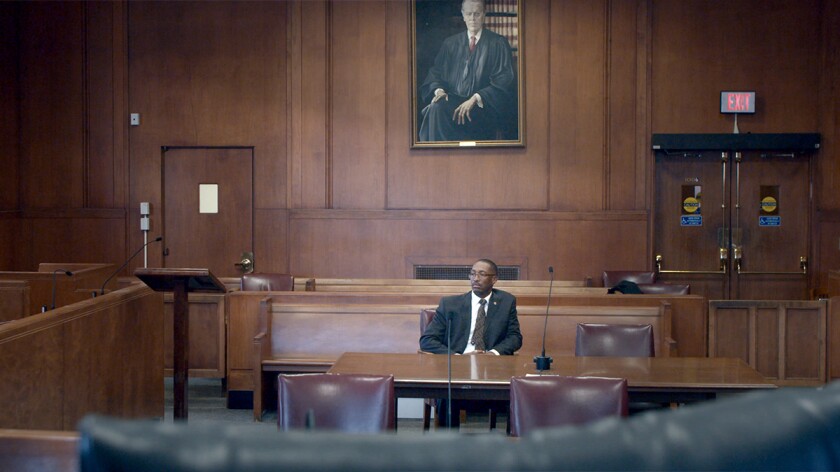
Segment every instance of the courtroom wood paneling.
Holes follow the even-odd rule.
[[[0,280],[0,323],[17,319],[24,317],[30,313],[29,307],[30,289],[28,282],[24,280]]]
[[[288,230],[289,226],[289,212],[285,210],[274,210],[270,209],[262,210],[256,209],[254,216],[254,268],[255,272],[289,273],[289,261],[287,248],[289,248]]]
[[[835,191],[840,185],[840,147],[837,142],[840,138],[840,36],[835,33],[840,30],[840,3],[833,1],[826,1],[821,3],[821,35],[822,45],[819,52],[820,87],[819,92],[819,131],[822,137],[821,152],[817,164],[819,170],[816,180],[816,199],[820,204],[821,209],[840,210],[840,192]],[[838,249],[833,242],[827,246],[832,249]],[[834,236],[840,236],[840,232],[835,232]]]
[[[828,357],[829,381],[840,377],[840,271],[836,270],[831,270],[828,274],[827,290],[826,294],[829,298],[828,322],[827,326],[828,332],[827,341]]]
[[[717,114],[717,95],[724,88],[756,89],[759,95],[758,114],[739,117],[742,132],[822,132],[823,138],[816,189],[818,209],[837,210],[837,95],[840,6],[826,1],[747,0],[724,6],[700,0],[531,0],[523,1],[525,137],[524,148],[468,150],[409,150],[410,85],[409,2],[321,1],[277,2],[21,2],[1,4],[3,70],[0,79],[0,131],[0,207],[56,209],[42,218],[13,221],[13,235],[5,236],[0,222],[0,264],[21,271],[66,254],[98,255],[77,260],[121,263],[143,240],[135,225],[138,202],[152,202],[152,229],[161,228],[160,147],[166,145],[247,145],[255,148],[255,208],[271,213],[271,229],[288,227],[288,241],[260,229],[255,243],[265,267],[300,268],[315,276],[400,276],[402,260],[411,255],[461,257],[485,253],[516,256],[525,242],[531,268],[551,264],[564,269],[557,277],[570,278],[610,268],[651,268],[651,163],[646,141],[651,132],[729,132],[733,118]],[[415,224],[382,224],[379,214],[366,221],[329,212],[317,217],[337,220],[331,225],[298,217],[296,212],[334,208],[417,209]],[[85,227],[78,218],[56,210],[84,208],[120,208],[123,222]],[[500,223],[466,224],[440,214],[455,208],[488,213]],[[820,233],[819,256],[834,260],[839,232],[832,227]],[[141,112],[141,126],[127,128],[126,112]],[[161,254],[152,250],[149,265],[162,265]],[[634,211],[633,222],[621,222],[620,211]],[[567,211],[558,224],[543,224],[543,213],[549,220]],[[477,227],[491,234],[467,235]]]
[[[549,83],[551,92],[549,96],[551,131],[550,149],[553,157],[550,175],[550,206],[551,210],[574,211],[601,210],[605,207],[606,126],[608,121],[605,115],[607,80],[635,80],[635,77],[607,77],[608,28],[607,17],[609,2],[605,0],[594,1],[552,2],[550,11],[551,29],[549,38],[551,46]],[[628,19],[635,24],[635,16]]]
[[[631,212],[606,215],[576,215],[560,213],[518,215],[510,212],[374,212],[301,211],[291,213],[289,242],[295,250],[290,255],[290,272],[298,276],[314,276],[331,278],[403,278],[408,271],[412,258],[421,257],[430,264],[435,256],[443,262],[454,257],[503,259],[528,261],[528,270],[520,274],[523,279],[545,279],[548,265],[554,266],[556,278],[562,280],[582,280],[587,277],[599,278],[603,270],[647,266],[646,248],[646,218],[644,213]],[[334,257],[324,258],[324,248],[329,248]]]
[[[756,115],[739,115],[740,132],[816,132],[819,126],[819,102],[813,101],[819,85],[820,33],[822,2],[818,0],[795,2],[780,0],[756,2],[728,2],[718,8],[703,0],[653,1],[652,104],[652,133],[727,133],[733,130],[733,116],[719,114],[719,93],[723,90],[755,90],[757,95]],[[802,108],[801,103],[815,102],[815,107]]]
[[[609,47],[608,51],[606,104],[607,126],[606,172],[604,177],[606,192],[605,200],[606,208],[613,210],[630,210],[648,207],[646,188],[649,166],[645,157],[648,153],[649,132],[649,95],[647,86],[649,78],[648,56],[649,32],[648,4],[644,2],[619,1],[609,3],[608,18]]]
[[[130,208],[136,208],[140,201],[152,202],[151,227],[160,227],[161,192],[161,146],[252,146],[254,150],[254,206],[262,208],[284,208],[287,199],[286,116],[286,2],[131,2],[129,6],[129,31],[130,109],[141,113],[141,125],[130,129],[131,161],[130,167],[131,183]],[[130,233],[130,247],[140,246],[142,236]],[[160,254],[149,257],[150,266],[161,265]]]
[[[85,172],[85,206],[104,208],[125,207],[127,194],[127,149],[128,115],[126,99],[127,59],[123,52],[126,46],[126,2],[85,2],[83,23],[85,37],[84,46],[85,128],[86,161]]]
[[[125,418],[162,418],[164,406],[163,365],[163,332],[161,294],[153,292],[147,287],[137,285],[109,295],[114,298],[106,302],[106,297],[99,297],[109,311],[98,316],[82,316],[65,328],[64,341],[66,348],[63,358],[64,385],[63,424],[61,429],[72,430],[84,416],[93,412]],[[96,301],[83,302],[94,306]]]
[[[328,130],[330,97],[328,83],[330,75],[329,47],[330,43],[330,11],[327,2],[322,1],[288,2],[288,61],[287,75],[289,94],[288,116],[289,128],[288,143],[290,166],[289,185],[291,197],[290,204],[291,208],[326,208],[330,202],[328,183],[331,169],[330,162],[332,148],[328,146]]]
[[[0,149],[0,165],[4,171],[0,173],[0,210],[16,210],[18,206],[19,184],[18,180],[20,151],[19,130],[19,101],[20,91],[19,72],[18,21],[19,2],[0,2],[0,64],[4,64],[0,71]],[[5,249],[9,247],[2,235],[3,222],[0,220],[0,268],[3,268]]]
[[[331,145],[332,207],[348,209],[360,208],[381,209],[385,207],[385,155],[386,123],[384,119],[386,107],[386,77],[383,73],[387,59],[385,35],[386,25],[386,1],[366,1],[362,2],[332,2],[331,7],[331,25],[330,62],[331,66],[330,99],[331,120],[330,127]]]
[[[84,179],[85,161],[85,100],[83,75],[84,61],[83,2],[26,2],[20,4],[21,16],[19,41],[21,66],[21,98],[20,129],[21,177],[20,198],[23,208],[78,208],[84,205],[85,183]]]
[[[19,231],[20,241],[17,250],[15,270],[36,270],[39,263],[46,262],[101,263],[109,262],[121,265],[128,256],[125,244],[125,212],[121,209],[113,210],[67,210],[35,212],[25,212],[21,220]]]
[[[215,294],[190,293],[189,298],[189,344],[188,348],[189,356],[189,377],[225,378],[226,333],[225,294]],[[173,376],[174,349],[173,326],[173,297],[170,292],[164,295],[164,314],[165,320],[163,337],[164,343],[164,359],[166,375]]]
[[[0,270],[12,270],[15,266],[15,259],[17,254],[16,247],[16,235],[19,224],[19,212],[9,211],[0,211]]]
[[[11,406],[0,410],[0,428],[11,428],[55,430],[73,430],[84,415],[93,413],[130,418],[162,418],[164,402],[163,387],[163,327],[162,296],[140,284],[123,290],[48,312],[3,324],[0,328],[0,356],[3,360],[3,382],[0,386],[0,403]]]
[[[742,359],[767,378],[772,379],[779,385],[799,386],[820,385],[826,381],[826,345],[827,301],[726,301],[714,300],[709,302],[709,355],[713,357],[736,357]]]

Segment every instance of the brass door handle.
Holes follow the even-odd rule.
[[[254,268],[254,262],[253,253],[249,252],[244,252],[241,257],[240,261],[234,264],[238,269],[244,273],[249,274],[253,272]]]

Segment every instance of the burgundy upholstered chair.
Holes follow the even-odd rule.
[[[623,417],[628,415],[628,396],[626,379],[595,377],[573,377],[547,375],[543,376],[520,376],[511,378],[510,389],[510,407],[509,420],[511,436],[522,436],[536,429],[572,425],[579,425],[609,417]]]
[[[603,271],[603,279],[604,287],[608,288],[613,287],[623,280],[625,280],[639,284],[652,284],[656,282],[656,272],[650,271]]]
[[[575,356],[612,357],[653,357],[655,352],[654,345],[654,335],[652,325],[601,324],[579,323],[576,331]]]
[[[241,291],[293,291],[294,287],[294,278],[291,274],[269,273],[253,273],[249,274],[243,274],[241,280]]]
[[[279,374],[278,379],[278,429],[285,431],[306,427],[307,415],[311,412],[314,430],[336,430],[344,432],[375,433],[395,429],[395,397],[393,376],[350,374],[303,374],[293,375]]]

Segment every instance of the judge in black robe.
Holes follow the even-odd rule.
[[[428,104],[422,111],[422,121],[419,133],[419,141],[468,141],[506,139],[518,139],[518,116],[516,79],[511,48],[506,38],[483,27],[473,52],[469,46],[469,32],[458,33],[445,40],[419,91],[424,102]],[[468,101],[476,102],[471,106]]]

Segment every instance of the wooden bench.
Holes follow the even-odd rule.
[[[295,282],[295,291],[342,292],[388,292],[411,293],[433,293],[439,295],[451,295],[465,292],[469,286],[467,280],[393,279],[315,278],[306,279],[297,278]],[[546,280],[518,280],[514,281],[500,280],[494,287],[512,293],[517,296],[524,295],[547,295],[550,282]],[[552,293],[562,293],[569,294],[574,293],[593,294],[606,293],[606,287],[591,287],[591,279],[570,281],[554,280],[552,287]]]
[[[228,390],[236,395],[245,394],[250,398],[250,392],[254,391],[254,369],[252,340],[260,330],[259,322],[260,300],[271,295],[275,304],[392,304],[401,304],[436,307],[440,299],[440,294],[424,293],[414,293],[402,294],[391,292],[248,292],[237,291],[226,295],[227,340],[226,353],[226,377]],[[707,356],[707,324],[708,301],[700,295],[675,296],[671,295],[552,295],[551,306],[608,306],[631,307],[658,307],[663,301],[671,304],[672,336],[679,346],[679,356],[703,357]],[[544,312],[547,297],[526,295],[516,298],[520,311],[527,306],[537,307]]]
[[[327,371],[343,352],[404,353],[418,352],[419,344],[421,311],[432,309],[428,306],[407,304],[292,304],[276,303],[273,297],[266,297],[260,303],[259,319],[260,331],[253,339],[254,393],[254,417],[258,422],[267,406],[276,402],[276,375],[280,373],[307,373]],[[676,346],[671,336],[671,312],[668,303],[655,307],[623,307],[563,306],[550,308],[545,348],[552,355],[573,355],[576,324],[583,322],[638,324],[652,324],[657,342],[657,355],[671,355]],[[521,353],[530,357],[540,351],[546,309],[534,306],[523,306],[518,309],[523,341]]]
[[[78,451],[79,435],[74,432],[39,430],[0,429],[0,471],[39,471],[62,472],[77,472],[80,468]]]

